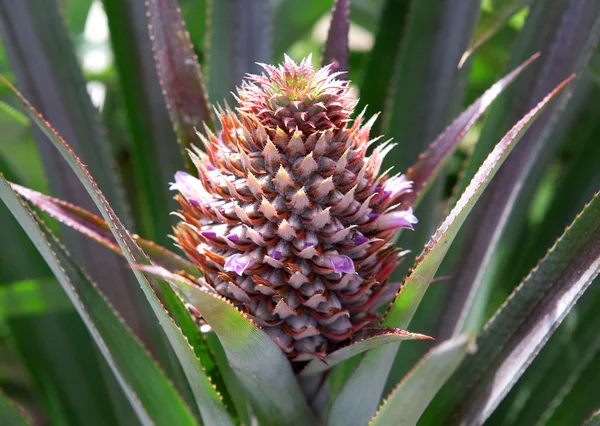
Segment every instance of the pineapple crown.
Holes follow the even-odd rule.
[[[347,123],[356,103],[349,93],[348,82],[337,78],[343,73],[339,72],[331,73],[331,66],[326,66],[315,71],[312,65],[311,55],[297,64],[286,55],[284,63],[277,67],[266,64],[261,64],[267,75],[249,75],[248,80],[237,90],[238,111],[254,116],[269,129],[281,128],[289,134],[299,130],[305,135],[329,129],[342,129]]]

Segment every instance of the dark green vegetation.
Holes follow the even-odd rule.
[[[328,425],[426,425],[560,425],[597,424],[600,401],[600,292],[594,280],[600,269],[600,181],[600,54],[596,49],[600,30],[600,3],[596,0],[338,0],[332,14],[332,0],[179,0],[180,13],[174,0],[148,0],[148,11],[140,0],[0,0],[0,72],[8,82],[0,85],[0,296],[0,424],[105,425],[207,425],[248,424],[253,416],[262,424],[315,424],[315,416]],[[393,282],[402,281],[414,266],[382,324],[387,330],[329,355],[325,361],[311,360],[301,372],[293,372],[279,347],[227,302],[196,286],[197,268],[179,255],[170,238],[176,206],[168,187],[176,171],[186,169],[183,150],[197,140],[193,127],[216,126],[208,101],[235,104],[230,93],[247,72],[259,72],[256,62],[280,64],[285,52],[297,61],[312,53],[315,65],[321,64],[321,55],[345,68],[367,116],[382,111],[373,131],[398,143],[385,160],[383,169],[394,166],[416,182],[412,202],[420,222],[413,232],[402,232],[397,245],[412,252],[393,274]],[[179,297],[196,307],[213,331],[202,334]],[[52,127],[12,93],[11,82]],[[422,339],[403,330],[431,335],[436,341]],[[321,373],[329,368],[326,385],[320,386]],[[91,101],[85,88],[95,87]]]

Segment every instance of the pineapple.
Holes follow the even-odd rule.
[[[198,266],[211,286],[254,319],[294,362],[322,357],[349,342],[379,318],[374,309],[386,301],[382,293],[402,254],[390,241],[397,230],[412,227],[418,220],[402,202],[403,196],[411,191],[412,183],[403,175],[380,174],[382,159],[392,147],[389,141],[379,145],[369,157],[366,150],[371,143],[369,133],[375,117],[363,123],[363,113],[351,121],[356,101],[351,97],[347,81],[339,79],[340,73],[332,73],[329,65],[314,71],[310,57],[297,64],[288,57],[279,67],[263,65],[266,74],[249,76],[237,92],[238,108],[218,109],[217,114],[222,130],[217,136],[207,128],[207,137],[199,134],[207,153],[195,149],[190,155],[200,178],[178,171],[171,189],[179,191],[180,221],[174,233],[178,243]]]

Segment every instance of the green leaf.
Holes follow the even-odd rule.
[[[184,22],[181,17],[180,10],[175,0],[148,0],[146,4],[148,8],[149,30],[155,56],[156,67],[167,105],[182,152],[197,141],[196,129],[202,129],[205,122],[210,128],[214,128],[214,121],[206,94],[203,78],[197,56],[194,51]],[[187,164],[192,165],[188,159]]]
[[[28,316],[72,309],[72,305],[65,296],[61,288],[57,284],[55,280],[48,279],[38,280],[27,280],[11,283],[7,285],[0,286],[0,317],[4,318],[14,316]]]
[[[32,426],[31,422],[27,419],[15,404],[2,392],[0,392],[0,423],[4,425],[17,426]]]
[[[428,352],[424,357],[401,381],[386,399],[370,422],[369,426],[386,426],[390,425],[405,426],[415,425],[431,400],[460,364],[466,354],[473,343],[473,338],[463,335],[440,344]]]
[[[101,373],[99,359],[96,355],[93,342],[76,312],[71,308],[70,310],[32,316],[13,316],[6,319],[5,323],[24,367],[32,379],[32,386],[37,400],[53,424],[75,425],[85,423],[90,426],[102,426],[116,423],[115,415],[106,391],[105,382]],[[2,284],[23,280],[35,280],[48,281],[52,275],[50,270],[42,257],[4,204],[0,203],[0,267],[0,280]],[[13,179],[19,178],[0,155],[0,171],[4,172]],[[27,170],[27,177],[31,176],[28,167],[37,167],[30,161],[31,153],[26,153],[28,160],[18,170]],[[67,298],[59,287],[62,297]],[[59,285],[54,279],[54,287]]]
[[[354,356],[364,353],[372,349],[384,346],[390,343],[408,340],[434,340],[428,336],[399,329],[398,330],[382,329],[376,335],[367,337],[359,341],[337,350],[327,355],[323,360],[315,359],[309,362],[298,375],[306,376],[324,372],[332,368],[338,364],[347,360]]]
[[[585,422],[584,426],[600,426],[600,410],[597,410],[597,411],[593,413],[589,419]]]
[[[475,30],[472,38],[467,49],[460,60],[459,67],[482,45],[497,33],[510,19],[514,15],[525,7],[532,3],[533,0],[502,0],[493,3],[492,10],[483,12]]]
[[[154,318],[147,318],[154,321],[155,330],[163,330],[167,341],[162,340],[163,346],[159,347],[162,351],[161,366],[169,371],[169,377],[174,379],[179,392],[190,390],[195,404],[206,423],[229,424],[230,420],[216,392],[202,368],[192,349],[180,330],[162,306],[171,311],[181,310],[181,301],[165,281],[157,279],[148,279],[139,270],[139,265],[147,265],[151,263],[147,256],[140,248],[120,221],[112,209],[83,164],[61,137],[56,132],[29,104],[17,90],[13,88],[31,117],[57,148],[84,186],[100,210],[140,284],[140,288],[154,314]],[[5,84],[12,86],[4,79]],[[183,377],[178,373],[183,371]]]
[[[600,197],[596,195],[539,264],[523,281],[507,301],[484,328],[477,340],[478,352],[472,356],[468,357],[457,372],[456,377],[445,388],[440,404],[443,409],[433,406],[431,414],[437,419],[452,419],[448,424],[479,424],[485,421],[528,366],[576,302],[600,271]]]
[[[172,280],[173,285],[180,290],[214,330],[223,346],[230,365],[243,385],[261,423],[267,425],[302,424],[315,424],[292,370],[289,361],[277,344],[230,303],[218,295],[211,294],[197,286],[183,280]]]
[[[257,63],[272,63],[272,2],[268,0],[255,0],[250,2],[242,0],[223,1],[217,0],[211,0],[209,10],[209,36],[206,41],[208,54],[207,66],[209,98],[214,102],[221,104],[225,101],[230,104],[235,101],[231,92],[240,85],[246,73],[260,74],[263,68]]]
[[[449,125],[419,157],[416,163],[408,169],[406,174],[409,180],[413,180],[413,192],[410,197],[412,204],[417,205],[421,201],[427,190],[440,171],[444,163],[452,154],[462,139],[491,104],[516,77],[532,62],[540,56],[536,54],[502,78],[487,90]]]
[[[119,246],[106,222],[97,216],[74,205],[13,183],[11,183],[12,189],[21,196],[46,213],[63,224],[87,236],[97,242],[119,254],[123,255]],[[182,270],[194,276],[199,276],[199,269],[192,263],[178,255],[148,240],[143,239],[136,235],[132,236],[154,263],[171,271],[178,271]]]
[[[176,172],[185,168],[185,163],[168,113],[155,67],[151,43],[148,34],[148,23],[144,1],[134,0],[102,0],[106,12],[120,91],[114,90],[116,101],[124,104],[127,125],[112,131],[117,134],[111,139],[117,140],[117,136],[132,142],[124,147],[131,150],[131,172],[125,164],[122,171],[132,173],[135,179],[122,179],[132,186],[129,194],[139,233],[161,245],[165,246],[170,243],[168,236],[172,229],[173,220],[169,213],[177,208],[177,204],[168,190],[168,182],[173,181],[173,177]],[[111,91],[109,86],[103,114],[108,115]],[[123,112],[120,108],[115,114],[120,120]],[[111,122],[107,119],[107,125]]]
[[[399,293],[383,321],[383,326],[388,327],[407,328],[423,296],[460,228],[482,193],[516,144],[535,119],[539,116],[550,100],[571,81],[572,77],[560,84],[510,130],[489,155],[453,209],[434,234],[417,260],[416,265],[404,283]],[[360,424],[366,422],[377,404],[399,344],[392,344],[384,348],[371,351],[367,353],[332,406],[330,420],[330,424]],[[365,397],[364,388],[368,389],[369,398]]]
[[[332,64],[332,71],[349,71],[349,40],[348,42],[350,23],[350,0],[335,0],[332,10],[330,24],[327,39],[324,48],[321,62],[323,66]],[[343,76],[340,77],[347,78]]]
[[[452,279],[448,284],[450,297],[441,316],[439,331],[435,335],[443,339],[466,330],[479,330],[485,317],[481,311],[486,304],[490,289],[485,278],[513,265],[492,262],[501,235],[519,235],[526,223],[521,207],[528,205],[541,176],[539,165],[545,167],[555,154],[557,141],[548,138],[554,127],[557,118],[567,103],[576,84],[572,84],[561,96],[560,101],[555,103],[533,126],[492,184],[479,204],[476,212],[469,224],[470,232],[462,245],[454,247],[459,253]],[[600,33],[600,3],[594,0],[579,0],[574,2],[558,0],[551,2],[538,0],[531,6],[530,15],[515,44],[511,62],[520,61],[532,51],[541,51],[542,55],[532,68],[538,72],[529,73],[507,92],[513,95],[511,102],[497,103],[491,112],[470,162],[465,171],[465,178],[470,178],[487,150],[512,122],[566,77],[583,69]]]
[[[99,349],[115,375],[142,424],[168,424],[194,425],[195,421],[192,415],[157,365],[91,281],[73,261],[65,250],[55,239],[49,230],[41,223],[12,190],[9,183],[2,177],[0,181],[0,197],[11,211],[34,243],[50,267],[90,332]]]

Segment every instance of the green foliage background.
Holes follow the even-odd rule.
[[[0,205],[0,389],[29,412],[35,423],[103,425],[114,424],[135,424],[129,407],[123,406],[121,392],[106,372],[106,367],[70,303],[38,253],[4,205]],[[132,230],[171,249],[170,233],[175,205],[167,189],[173,172],[184,167],[166,113],[151,116],[163,100],[146,91],[156,80],[154,65],[141,52],[147,46],[145,21],[131,18],[133,3],[114,0],[95,1],[92,10],[105,7],[95,28],[85,32],[92,0],[60,0],[60,11],[86,80],[104,93],[101,105],[97,106],[104,134],[111,144],[112,159],[124,187],[122,211],[130,213]],[[493,273],[486,277],[488,293],[476,300],[478,315],[468,324],[475,331],[488,319],[600,187],[600,55],[596,52],[583,72],[566,112],[559,118],[550,138],[556,149],[536,165],[526,185],[531,196],[514,211],[518,220],[505,231],[490,262]],[[593,285],[486,424],[495,425],[578,425],[600,405],[600,336],[598,332],[600,291]],[[386,108],[391,103],[390,88],[401,69],[404,77],[395,98],[424,96],[408,89],[424,87],[418,61],[427,54],[429,25],[441,25],[435,16],[435,0],[420,15],[422,30],[409,32],[418,42],[414,52],[406,52],[405,64],[398,57],[399,46],[407,40],[408,0],[352,0],[349,80],[369,114]],[[404,102],[400,115],[384,114],[375,131],[391,130],[401,146],[390,155],[390,164],[405,170],[441,129],[513,66],[510,55],[529,11],[526,6],[509,19],[458,70],[461,93],[447,93],[446,113],[437,115],[433,124],[428,116],[411,115],[411,102]],[[233,3],[217,0],[178,0],[203,70],[211,100],[232,102],[231,89],[240,82],[231,61],[236,53],[228,42]],[[69,192],[55,193],[57,182],[44,171],[42,157],[46,155],[36,142],[36,134],[7,87],[0,84],[0,170],[7,179],[36,190],[76,201]],[[319,65],[332,0],[272,0],[272,16],[267,16],[273,41],[272,55],[265,54],[261,61],[279,63],[285,52],[297,61],[312,53],[314,64]],[[414,252],[395,275],[400,280],[433,230],[451,206],[462,169],[474,151],[486,122],[482,120],[468,133],[446,167],[443,176],[416,212],[421,221],[416,233],[400,237],[402,246]],[[440,312],[451,296],[443,281],[431,288],[409,329],[436,336]],[[430,346],[431,342],[410,342],[403,346],[402,357],[397,359],[386,387],[389,391]],[[143,340],[149,337],[132,298],[124,297],[116,307]],[[501,1],[482,1],[478,32],[496,24]],[[52,55],[51,63],[60,68],[64,51],[53,45],[52,29],[39,27],[39,36],[49,42],[44,51]],[[17,80],[7,54],[8,44],[0,45],[0,73],[16,84]],[[86,263],[94,256],[112,256],[102,247],[91,253],[84,242],[76,260]],[[334,371],[331,381],[334,394],[352,367],[351,363]],[[452,273],[452,264],[462,255],[459,249],[452,251],[440,274]],[[51,228],[68,241],[80,238],[48,219]],[[391,15],[395,21],[395,29],[383,38],[376,38]],[[102,17],[107,15],[111,38],[95,39],[103,30]],[[106,66],[95,68],[87,64],[96,55],[107,57]],[[55,2],[38,3],[40,15]],[[0,14],[11,3],[0,0]],[[107,297],[119,299],[121,288]],[[34,19],[53,19],[51,14]],[[102,272],[91,267],[93,276]]]

